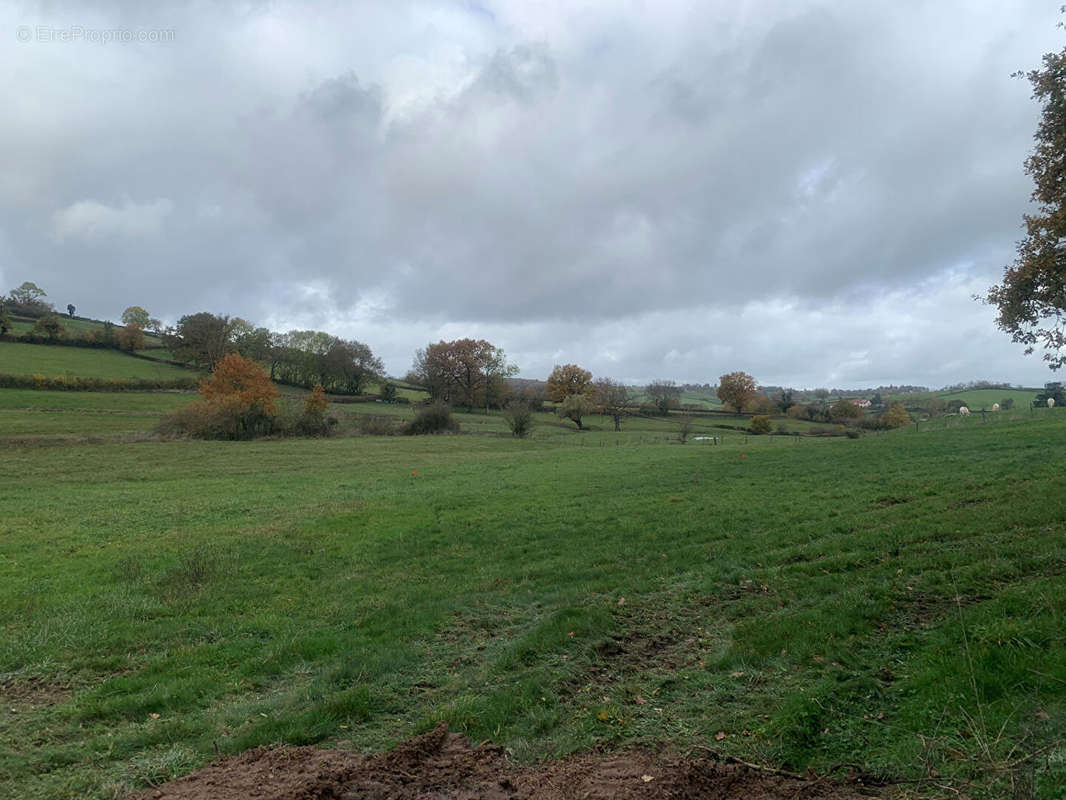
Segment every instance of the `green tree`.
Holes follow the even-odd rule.
[[[222,360],[232,348],[230,340],[229,317],[213,315],[207,311],[181,317],[175,328],[164,335],[164,345],[170,349],[176,360],[194,365],[200,368],[213,370],[216,364]]]
[[[1035,402],[1038,407],[1047,405],[1047,400],[1052,398],[1057,406],[1066,405],[1066,389],[1061,382],[1052,382],[1046,383],[1044,390],[1036,396]]]
[[[143,308],[139,306],[130,306],[125,309],[121,317],[122,323],[126,325],[133,324],[143,330],[149,327],[151,320],[149,313]]]
[[[35,323],[31,331],[34,336],[43,337],[51,341],[56,341],[66,332],[57,317],[53,314],[49,314],[38,319]]]
[[[0,302],[0,335],[8,334],[12,327],[12,322],[11,317],[4,303]]]
[[[857,420],[862,417],[862,412],[861,408],[850,400],[843,398],[839,398],[831,407],[829,411],[830,417],[834,422],[845,422]]]
[[[30,305],[41,302],[47,296],[45,291],[32,282],[27,281],[10,291],[10,297],[12,302],[18,305]]]
[[[745,404],[756,392],[756,381],[752,376],[741,371],[731,372],[720,377],[717,395],[723,403],[734,408],[737,412],[741,412]]]
[[[1043,69],[1030,71],[1026,76],[1033,87],[1033,99],[1043,104],[1042,115],[1035,134],[1036,145],[1024,165],[1025,172],[1033,178],[1035,186],[1032,196],[1037,205],[1036,213],[1024,215],[1025,236],[1017,245],[1017,255],[1012,265],[1007,267],[1001,284],[991,287],[984,300],[998,309],[997,326],[1026,347],[1025,353],[1032,353],[1038,344],[1044,347],[1043,358],[1053,370],[1066,364],[1066,49],[1043,56]]]
[[[557,416],[573,421],[579,430],[583,430],[582,418],[595,412],[595,405],[589,396],[585,394],[570,394],[564,398],[557,409]]]
[[[72,319],[75,315],[76,307],[72,304],[68,304],[67,307],[68,316]]]

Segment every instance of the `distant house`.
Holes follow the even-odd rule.
[[[864,398],[855,398],[850,400],[851,402],[861,408],[869,408],[871,405],[871,400]]]

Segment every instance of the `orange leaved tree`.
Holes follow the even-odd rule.
[[[247,439],[270,431],[278,411],[276,400],[280,394],[265,371],[255,362],[233,353],[219,361],[211,375],[201,382],[199,391],[203,398],[180,411],[164,417],[158,430],[165,434],[177,434],[206,439]]]
[[[236,353],[231,353],[219,361],[211,375],[200,383],[199,392],[209,404],[224,402],[235,406],[243,411],[256,411],[264,415],[273,416],[277,414],[276,399],[281,395],[264,369],[255,362]]]

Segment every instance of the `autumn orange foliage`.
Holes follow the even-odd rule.
[[[316,384],[311,393],[305,399],[304,415],[310,418],[319,418],[324,415],[329,405],[329,401],[321,384]]]
[[[264,369],[255,362],[236,353],[231,353],[219,362],[210,376],[201,382],[199,392],[209,404],[223,405],[243,411],[250,410],[258,406],[263,413],[270,416],[276,415],[278,411],[275,400],[281,395]]]

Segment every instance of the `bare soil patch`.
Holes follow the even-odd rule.
[[[851,800],[880,796],[875,789],[863,786],[857,779],[847,783],[777,774],[714,759],[665,757],[639,750],[610,755],[590,753],[527,767],[512,766],[499,746],[488,744],[474,746],[462,735],[450,733],[443,724],[431,732],[405,742],[389,752],[364,757],[348,751],[301,748],[259,748],[221,760],[190,775],[139,794],[130,800],[377,800],[391,797],[403,800],[541,800],[631,798],[658,800],[694,798],[761,800]]]
[[[11,679],[0,678],[0,707],[5,706],[36,708],[57,705],[67,701],[72,696],[72,690],[70,686],[35,678]]]

